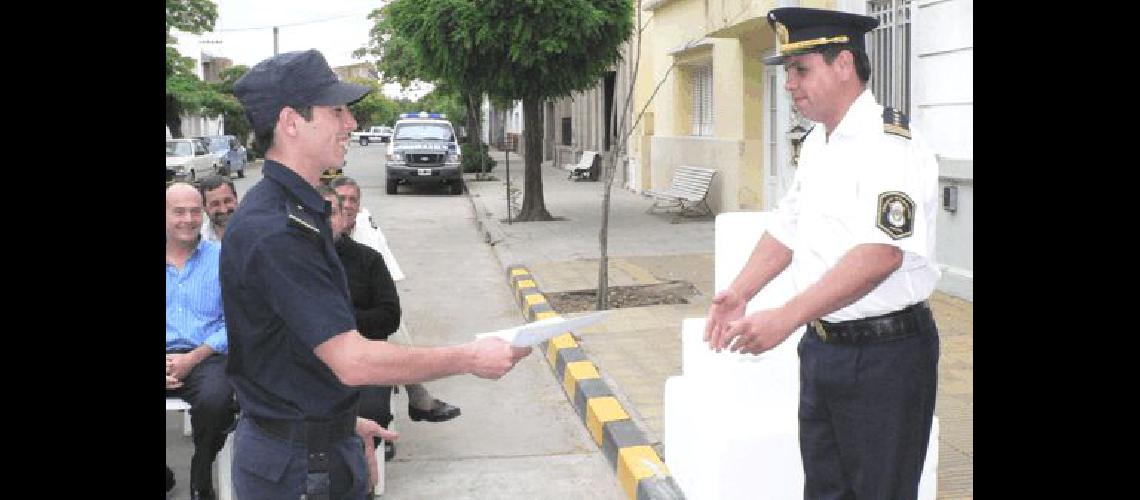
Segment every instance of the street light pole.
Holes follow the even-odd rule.
[[[273,52],[274,56],[278,56],[278,39],[279,27],[275,26],[273,28],[273,48],[274,46]]]

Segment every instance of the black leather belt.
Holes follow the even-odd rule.
[[[873,317],[834,323],[814,319],[808,326],[823,342],[839,344],[867,344],[902,339],[932,330],[934,323],[932,314],[925,300],[898,311]]]
[[[292,420],[261,417],[248,415],[252,422],[269,434],[284,440],[301,444],[307,444],[313,440],[329,442],[334,442],[347,437],[355,433],[356,415],[350,411],[326,420]]]

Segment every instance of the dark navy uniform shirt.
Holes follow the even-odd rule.
[[[271,160],[265,160],[262,179],[247,192],[226,228],[220,259],[220,280],[229,341],[228,373],[243,411],[255,416],[286,419],[327,418],[352,409],[356,403],[358,390],[342,384],[328,366],[315,355],[313,349],[332,337],[356,328],[345,275],[336,253],[328,220],[330,205],[298,174]]]

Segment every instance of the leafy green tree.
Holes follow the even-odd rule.
[[[370,12],[368,18],[374,20],[375,24],[370,31],[370,38],[367,46],[354,51],[354,56],[359,57],[369,54],[378,57],[377,69],[383,76],[385,82],[396,83],[406,87],[416,80],[429,79],[423,75],[429,74],[419,66],[421,62],[416,51],[414,41],[403,37],[403,33],[394,30],[389,13],[390,4]],[[463,142],[474,144],[481,141],[481,123],[480,110],[483,91],[475,86],[479,82],[469,79],[435,80],[436,88],[443,94],[455,95],[463,106],[462,113],[445,111],[455,127],[459,129],[461,122],[466,133]],[[430,109],[435,112],[442,103],[430,102]]]
[[[174,137],[181,137],[181,122],[180,115],[185,112],[210,112],[224,106],[224,97],[204,84],[194,73],[193,59],[181,55],[174,47],[177,41],[170,33],[172,28],[187,33],[199,34],[212,30],[217,18],[217,8],[215,3],[209,0],[166,0],[166,123]]]
[[[461,95],[445,85],[439,85],[416,102],[419,108],[411,111],[422,111],[444,113],[458,133],[461,126],[465,126],[466,106]]]
[[[219,75],[221,82],[208,84],[207,85],[220,96],[204,107],[208,114],[221,114],[224,118],[226,134],[234,135],[242,144],[249,144],[249,137],[252,133],[252,127],[245,116],[244,108],[233,94],[233,88],[236,82],[249,71],[249,67],[242,65],[237,65],[222,70]]]
[[[596,86],[603,73],[620,59],[620,47],[631,36],[633,11],[630,0],[396,0],[380,10],[378,30],[388,37],[384,48],[408,60],[393,63],[396,71],[406,71],[422,80],[447,82],[460,88],[484,91],[498,100],[523,100],[526,180],[523,202],[518,221],[552,220],[544,205],[541,170],[543,128],[541,105],[546,99],[561,97]],[[381,54],[382,62],[392,55]]]

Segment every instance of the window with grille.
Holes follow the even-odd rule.
[[[713,101],[712,95],[713,87],[711,64],[694,68],[691,73],[692,83],[692,135],[699,136],[713,136],[713,113],[712,109]]]
[[[867,48],[872,67],[870,85],[873,93],[880,104],[895,108],[906,113],[910,113],[910,83],[911,71],[910,64],[911,42],[911,0],[870,0],[867,5],[869,15],[879,20],[879,25],[867,35]]]

